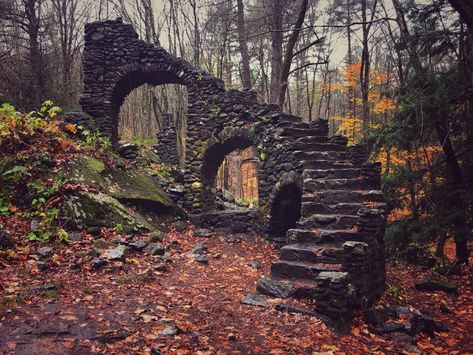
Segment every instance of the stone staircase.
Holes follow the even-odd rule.
[[[272,263],[270,276],[264,282],[291,289],[290,296],[302,298],[316,298],[316,308],[321,312],[333,318],[339,318],[346,314],[350,299],[358,291],[352,289],[357,283],[350,279],[350,261],[352,266],[355,259],[363,264],[370,246],[365,243],[361,210],[371,209],[378,212],[385,207],[383,195],[380,190],[379,169],[376,164],[366,163],[360,165],[353,162],[350,158],[346,142],[334,143],[325,135],[321,135],[321,131],[328,130],[324,127],[316,129],[297,123],[296,127],[290,126],[284,130],[292,137],[297,136],[295,144],[298,150],[294,153],[300,162],[302,167],[303,187],[301,218],[297,223],[297,227],[287,232],[287,244],[279,249],[279,259]],[[362,249],[365,256],[350,255],[355,249],[355,254]],[[271,294],[263,287],[258,287],[261,292]]]

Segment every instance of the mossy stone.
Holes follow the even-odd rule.
[[[106,183],[104,189],[106,193],[113,197],[123,201],[145,201],[160,205],[165,208],[174,207],[174,202],[165,192],[158,187],[156,182],[147,174],[137,171],[132,170],[128,171],[116,169],[114,170],[108,170],[103,176]]]
[[[103,187],[105,183],[101,174],[105,171],[106,167],[103,162],[95,158],[88,156],[80,156],[64,164],[61,168],[60,173],[62,173],[63,177],[67,179],[72,182],[79,183],[83,183],[99,187]]]
[[[113,227],[119,224],[123,226],[123,232],[130,233],[144,231],[150,231],[155,229],[145,219],[138,214],[130,210],[116,199],[103,193],[95,193],[81,192],[75,195],[68,196],[65,201],[64,210],[66,217],[79,229],[95,230],[102,227]]]
[[[196,190],[201,188],[202,187],[202,183],[195,181],[197,182],[193,182],[191,186],[193,190],[194,189]]]

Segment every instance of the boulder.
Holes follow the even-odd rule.
[[[116,199],[106,194],[99,192],[95,193],[85,192],[79,192],[74,195],[67,196],[65,199],[64,210],[66,216],[76,228],[92,231],[98,230],[103,227],[114,227],[118,225],[122,226],[124,232],[128,233],[145,232],[154,230],[153,226],[149,224],[145,218],[138,213],[128,208]]]
[[[124,259],[124,255],[126,250],[126,246],[122,245],[119,245],[113,249],[109,250],[105,255],[106,258],[110,260],[123,261]]]
[[[140,240],[133,242],[128,245],[132,250],[137,251],[141,251],[146,248],[148,244],[144,241],[143,240]]]
[[[417,290],[424,291],[443,291],[443,292],[456,294],[457,292],[457,286],[456,284],[443,281],[432,278],[432,276],[429,276],[415,283],[415,287]]]
[[[82,183],[94,186],[100,188],[104,186],[105,182],[101,174],[105,171],[106,167],[102,161],[92,157],[83,155],[77,157],[66,163],[61,166],[61,175],[69,181],[75,183]]]
[[[86,229],[91,231],[106,227],[112,228],[119,224],[123,226],[124,232],[150,231],[154,230],[143,214],[150,213],[154,215],[164,215],[185,214],[171,198],[171,197],[158,186],[159,181],[147,174],[132,168],[110,168],[102,161],[90,156],[80,156],[62,165],[60,173],[71,182],[84,184],[95,187],[99,192],[75,192],[71,195],[67,196],[64,210],[66,218],[79,230]],[[128,204],[136,207],[133,211],[126,207]]]
[[[162,213],[171,212],[179,209],[172,199],[164,191],[160,189],[156,181],[147,174],[134,170],[108,169],[104,172],[103,177],[106,183],[104,187],[105,192],[122,202],[129,203],[145,207],[150,207],[156,213]]]
[[[255,306],[264,307],[268,307],[268,305],[266,301],[262,297],[257,294],[250,293],[241,301],[243,304]]]
[[[287,298],[291,296],[295,288],[291,285],[287,285],[275,280],[268,278],[262,277],[258,282],[256,288],[258,292],[274,297],[279,298]]]

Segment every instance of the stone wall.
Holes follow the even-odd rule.
[[[381,204],[383,199],[379,189],[379,165],[366,163],[368,149],[362,147],[346,148],[347,141],[342,137],[328,137],[327,120],[318,119],[310,124],[302,122],[301,118],[283,113],[278,106],[258,102],[255,92],[226,89],[221,81],[207,73],[193,67],[187,62],[139,39],[132,26],[117,20],[87,24],[85,30],[84,69],[84,91],[80,101],[84,111],[92,117],[101,132],[117,143],[118,113],[125,97],[134,89],[144,84],[158,85],[168,83],[181,84],[187,86],[188,100],[187,131],[183,180],[185,193],[179,195],[179,204],[191,214],[194,221],[200,225],[219,229],[226,228],[232,233],[255,231],[288,244],[281,248],[280,259],[272,264],[272,276],[289,280],[302,278],[317,285],[319,307],[334,315],[346,312],[350,305],[366,305],[377,299],[384,288],[384,216]],[[258,150],[258,209],[253,211],[216,211],[216,177],[218,168],[227,154],[238,149],[245,149],[252,146]],[[156,149],[162,160],[169,163],[179,162],[175,129],[169,124],[159,134]],[[285,218],[291,214],[286,211],[295,211],[291,218]],[[329,268],[325,266],[327,262],[334,265]]]

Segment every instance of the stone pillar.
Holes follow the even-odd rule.
[[[368,161],[370,154],[370,150],[367,144],[363,143],[359,143],[352,146],[348,147],[348,157],[354,164],[359,165],[364,163]]]
[[[350,297],[350,291],[347,272],[330,271],[326,271],[319,274],[316,279],[317,286],[315,290],[316,311],[329,317],[334,320],[339,320],[345,318],[349,315],[348,305],[348,301]]]
[[[365,306],[368,302],[369,295],[371,291],[371,275],[369,265],[369,261],[371,257],[369,247],[367,243],[356,241],[348,241],[343,244],[343,259],[342,257],[343,269],[350,275],[354,289],[355,297],[352,297],[351,301],[356,307],[361,306]]]
[[[176,127],[174,126],[171,114],[165,113],[163,116],[163,127],[160,132],[157,133],[157,144],[154,146],[156,154],[158,155],[162,163],[179,166],[180,162],[178,148],[178,140]]]
[[[318,134],[316,135],[326,137],[328,136],[329,127],[328,126],[328,120],[322,118],[318,118],[313,121],[310,124],[312,128],[318,131]]]

